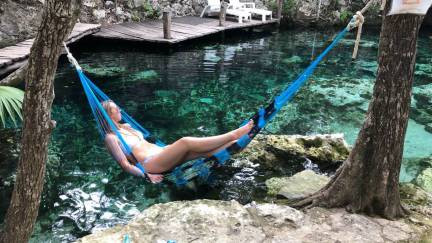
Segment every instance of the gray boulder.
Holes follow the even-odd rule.
[[[313,163],[318,165],[323,171],[332,167],[333,170],[339,166],[343,160],[345,160],[349,154],[349,149],[344,139],[343,134],[328,134],[324,135],[303,136],[297,135],[258,135],[242,153],[236,157],[246,158],[249,162],[258,163],[263,169],[281,172],[285,170],[286,165],[295,162],[304,162],[309,160]]]
[[[29,1],[25,4],[15,1],[8,0],[4,1],[2,0],[0,3],[0,48],[7,46],[12,45],[18,42],[26,40],[34,37],[40,22],[43,4],[38,1]]]

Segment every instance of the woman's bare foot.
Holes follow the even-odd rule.
[[[249,133],[253,127],[254,125],[254,124],[253,120],[249,120],[249,122],[245,125],[231,132],[234,134],[234,139],[232,140],[236,140],[238,139],[244,135]]]
[[[163,175],[159,174],[153,174],[147,173],[147,175],[151,182],[155,184],[156,183],[160,183],[163,179]]]

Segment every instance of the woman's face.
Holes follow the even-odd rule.
[[[121,116],[120,110],[116,104],[112,103],[110,103],[110,116],[112,120],[116,122],[120,122],[122,117]]]

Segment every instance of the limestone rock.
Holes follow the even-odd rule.
[[[84,0],[82,4],[87,7],[92,8],[96,7],[96,3],[92,0]]]
[[[309,26],[310,25],[318,26],[339,25],[343,25],[347,24],[355,12],[361,10],[365,5],[364,1],[360,0],[349,0],[351,1],[343,0],[336,1],[324,0],[320,1],[310,0],[297,0],[295,1],[290,1],[285,3],[284,12],[284,17],[295,23],[297,25]],[[374,7],[368,10],[368,14],[366,16],[366,24],[370,24],[375,25],[379,24],[381,20],[378,14],[380,8]]]
[[[313,193],[317,191],[321,188],[328,183],[329,179],[327,176],[317,174],[311,170],[305,170],[298,173],[291,177],[271,178],[265,182],[268,189],[268,194],[273,195],[278,195],[288,199],[289,201],[298,199],[304,197]]]
[[[426,84],[424,85],[419,85],[413,88],[413,102],[411,106],[412,114],[413,119],[422,124],[427,126],[424,128],[428,131],[432,131],[431,127],[432,121],[432,84]],[[416,71],[416,75],[420,75],[417,73],[425,73],[425,76],[430,77],[432,74],[432,68],[428,65],[423,65],[424,67],[420,66],[418,71]]]
[[[416,179],[416,184],[418,185],[426,191],[430,193],[432,193],[432,168],[426,168],[426,169],[422,171]]]
[[[114,2],[112,1],[106,1],[105,3],[105,7],[108,8],[114,8],[115,6]]]
[[[21,3],[18,1],[0,1],[0,48],[7,46],[12,45],[18,42],[34,37],[39,26],[43,6],[41,2],[37,1],[28,1],[25,3]]]
[[[126,233],[132,242],[165,242],[170,239],[179,242],[231,242],[235,243],[276,242],[383,242],[395,242],[404,241],[417,242],[426,230],[422,227],[406,223],[402,220],[392,221],[355,214],[348,213],[343,209],[331,209],[315,208],[308,210],[304,213],[290,207],[273,204],[251,204],[243,206],[235,201],[194,200],[196,201],[180,201],[154,205],[143,212],[125,226],[118,226],[83,237],[77,242],[122,242]]]
[[[258,135],[242,153],[241,156],[246,158],[251,162],[260,164],[260,166],[268,170],[283,172],[285,167],[294,161],[302,163],[308,160],[317,165],[323,170],[330,169],[334,171],[340,164],[340,162],[346,159],[349,153],[349,149],[343,137],[343,134],[332,134],[330,135],[300,136],[298,135]]]
[[[411,205],[423,205],[427,203],[431,200],[430,195],[419,187],[411,183],[401,183],[400,186],[401,199],[406,203],[410,204]]]
[[[206,200],[196,200],[198,201],[176,202],[155,205],[149,208],[127,225],[123,227],[116,227],[111,229],[106,232],[97,233],[83,238],[79,242],[121,242],[124,235],[129,234],[133,242],[136,238],[139,242],[155,242],[158,240],[174,240],[178,242],[189,242],[193,241],[200,242],[246,242],[262,241],[266,238],[264,232],[257,226],[254,219],[243,206],[234,201],[227,202]]]
[[[93,16],[95,16],[98,20],[102,19],[106,17],[106,11],[104,10],[99,10],[95,9],[94,11],[93,9]]]

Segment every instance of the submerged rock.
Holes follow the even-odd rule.
[[[320,170],[324,171],[328,170],[333,171],[340,165],[342,161],[346,159],[349,153],[349,149],[344,139],[343,134],[332,134],[328,135],[317,135],[311,136],[289,135],[258,135],[242,153],[241,156],[246,158],[253,163],[259,163],[261,167],[275,171],[283,171],[286,166],[294,161],[300,163],[310,160],[312,163],[317,164]]]
[[[415,181],[417,185],[418,185],[426,191],[432,193],[432,168],[426,168],[426,169],[422,171],[416,179]]]
[[[143,212],[125,226],[118,226],[83,237],[77,242],[122,242],[126,234],[132,242],[154,242],[172,240],[178,242],[303,242],[377,242],[400,241],[418,241],[427,228],[413,224],[407,223],[402,220],[392,221],[355,214],[351,214],[342,209],[331,209],[315,208],[302,212],[287,206],[272,204],[251,204],[244,206],[235,201],[194,200],[196,201],[180,201],[154,205]]]
[[[419,187],[411,183],[401,183],[400,186],[400,192],[402,201],[410,205],[423,205],[432,200],[431,195],[426,192]]]
[[[432,133],[432,123],[429,123],[425,125],[425,130],[429,132],[430,133]]]
[[[430,132],[427,127],[432,123],[432,108],[430,108],[432,105],[432,84],[428,84],[426,85],[420,85],[413,88],[413,101],[411,107],[411,115],[413,119],[422,124],[426,126],[426,130]]]
[[[124,67],[92,67],[86,64],[82,64],[84,65],[81,65],[89,74],[94,75],[100,77],[112,77],[121,75],[126,71]]]
[[[317,191],[329,182],[329,178],[326,176],[317,174],[311,170],[305,170],[298,173],[291,177],[279,177],[271,178],[265,182],[268,189],[268,194],[274,196],[282,196],[290,201],[302,198],[307,196]]]
[[[301,61],[303,61],[301,57],[295,55],[293,56],[292,57],[283,59],[282,62],[286,64],[298,64],[303,62]]]

